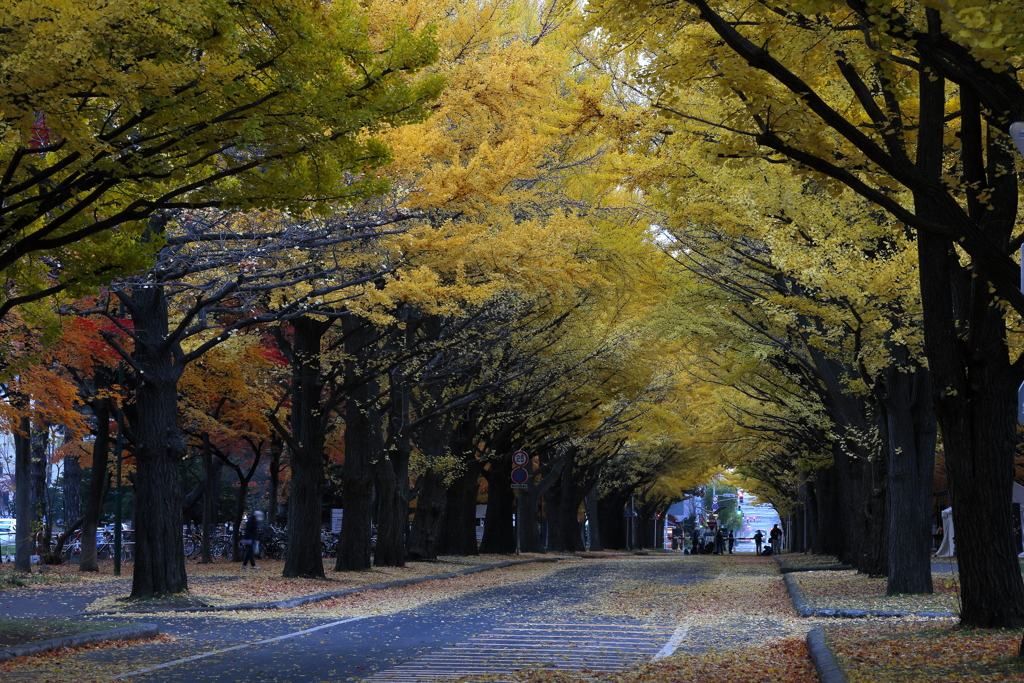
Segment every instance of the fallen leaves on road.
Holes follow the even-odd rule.
[[[789,574],[797,582],[809,604],[815,608],[874,610],[949,612],[958,613],[959,609],[955,583],[959,577],[939,573],[933,574],[934,595],[886,595],[886,581],[885,577],[873,578],[851,571],[804,572]]]
[[[512,676],[504,675],[486,678],[474,677],[459,678],[461,682],[510,681],[517,683],[788,683],[818,683],[803,638],[799,636],[787,636],[777,641],[739,650],[679,655],[628,670],[611,674],[603,672],[524,671]]]
[[[316,594],[341,591],[362,586],[450,573],[469,568],[509,561],[509,556],[489,555],[464,557],[443,557],[431,562],[410,562],[404,567],[374,567],[366,571],[352,572],[336,572],[328,570],[325,579],[299,578],[286,578],[281,576],[284,560],[262,560],[259,569],[241,568],[238,563],[217,562],[205,565],[190,562],[187,567],[189,582],[189,598],[196,604],[214,606],[278,601]],[[129,612],[148,609],[144,604],[125,602],[126,594],[109,594],[89,604],[88,612],[122,611]],[[522,555],[519,559],[533,559],[541,555]]]
[[[633,578],[628,563],[618,569],[616,579],[579,610],[608,616],[633,617],[682,635],[675,655],[613,674],[605,672],[562,672],[527,670],[488,679],[465,677],[462,681],[498,680],[519,683],[589,683],[595,681],[614,683],[812,683],[818,682],[805,644],[808,622],[797,618],[774,560],[752,556],[676,556],[670,560],[679,566],[680,583],[652,583]]]
[[[435,581],[429,581],[408,586],[362,592],[343,597],[272,613],[261,611],[246,611],[218,615],[231,618],[246,619],[260,619],[273,618],[281,615],[341,618],[387,614],[412,609],[431,602],[449,600],[476,591],[508,584],[540,579],[566,567],[572,560],[557,563],[543,563],[525,564]]]
[[[889,681],[912,683],[983,683],[991,681],[1024,681],[1024,661],[1016,656],[1022,635],[1021,631],[956,628],[952,619],[941,622],[875,623],[868,625],[831,625],[826,628],[827,641],[847,675],[849,683],[878,683]]]

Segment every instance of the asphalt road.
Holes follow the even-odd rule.
[[[330,681],[415,682],[510,671],[525,667],[577,670],[613,671],[675,651],[688,639],[685,624],[656,623],[602,614],[586,608],[599,594],[613,589],[624,577],[666,584],[710,580],[702,564],[682,564],[673,560],[640,558],[570,565],[542,579],[487,589],[390,615],[350,619],[305,617],[252,621],[210,616],[135,619],[160,624],[161,632],[176,636],[173,641],[129,648],[90,651],[82,662],[84,678],[96,677],[110,668],[125,672],[113,680],[194,682],[259,681],[296,683]],[[5,683],[22,679],[5,675]]]

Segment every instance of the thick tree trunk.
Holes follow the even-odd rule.
[[[377,540],[374,555],[374,566],[405,567],[406,542],[405,533],[408,517],[409,495],[409,462],[408,453],[401,447],[379,456],[376,469],[379,495],[378,504]]]
[[[108,474],[108,460],[110,448],[110,414],[109,405],[105,399],[99,398],[91,401],[91,407],[96,420],[95,439],[93,443],[92,464],[89,487],[87,494],[86,507],[83,517],[79,572],[98,572],[97,546],[96,542],[97,530],[107,488]]]
[[[380,416],[377,407],[378,384],[374,379],[360,377],[360,370],[366,367],[362,362],[373,354],[376,334],[371,325],[353,316],[347,316],[343,321],[346,352],[351,359],[346,368],[345,385],[351,387],[345,405],[345,459],[342,470],[344,485],[344,512],[335,571],[365,570],[371,567],[372,510],[374,478],[372,463],[381,451]]]
[[[444,484],[444,474],[429,468],[420,477],[418,484],[419,492],[409,540],[408,555],[413,560],[427,560],[436,559],[438,552],[439,524],[444,516],[447,497],[447,490]]]
[[[817,505],[817,526],[812,547],[813,553],[834,556],[842,562],[848,562],[852,554],[848,539],[843,532],[849,523],[844,519],[851,514],[848,508],[844,506],[843,501],[837,490],[839,486],[839,479],[835,466],[816,471],[814,480]]]
[[[964,273],[951,241],[922,231],[918,236],[919,273],[925,325],[925,344],[935,392],[935,410],[942,433],[953,512],[962,595],[961,623],[966,626],[989,628],[1016,628],[1024,625],[1024,591],[1010,517],[1015,449],[1016,370],[1009,362],[1003,313],[988,291],[988,283]],[[928,180],[938,184],[943,170],[942,150],[944,82],[924,67],[919,80],[921,112],[917,167]],[[994,210],[971,212],[997,243],[1005,246],[1016,214],[1016,189],[998,186],[1015,178],[997,168],[1013,166],[1006,151],[989,146],[989,164],[996,172],[988,180],[994,187]],[[965,105],[964,155],[965,171],[978,164],[981,157],[977,102],[967,98]],[[915,193],[915,213],[940,225],[945,218],[926,192]],[[938,13],[928,9],[930,25],[939,25]]]
[[[324,577],[321,547],[322,506],[325,459],[324,450],[327,416],[321,403],[323,386],[321,367],[321,343],[332,322],[300,317],[291,322],[294,331],[291,428],[293,444],[291,494],[289,505],[288,541],[283,577]]]
[[[277,526],[279,522],[279,504],[280,476],[282,468],[283,445],[279,437],[273,436],[271,444],[271,458],[269,464],[269,498],[268,509],[266,518],[268,526]]]
[[[516,546],[513,519],[514,508],[510,477],[510,466],[507,458],[501,457],[491,461],[490,466],[486,474],[488,485],[488,498],[483,537],[479,551],[485,554],[510,554],[515,552]]]
[[[405,566],[405,561],[409,503],[409,464],[412,447],[409,421],[411,388],[406,365],[400,364],[391,369],[389,385],[389,419],[390,445],[377,461],[377,471],[379,487],[378,511],[378,535],[374,558],[374,566]],[[412,342],[412,315],[407,307],[398,313],[401,324],[396,332],[395,350],[400,351],[409,348]]]
[[[818,508],[817,491],[814,480],[808,476],[805,485],[806,489],[805,507],[805,511],[807,519],[807,533],[804,545],[805,549],[815,553],[815,548],[819,525],[818,520]]]
[[[183,366],[168,342],[169,329],[167,304],[162,286],[134,286],[127,306],[131,314],[136,339],[132,359],[136,368],[135,405],[132,431],[135,437],[135,498],[136,550],[131,597],[137,599],[180,593],[188,589],[183,545],[179,466],[185,457],[186,441],[179,427],[177,389]]]
[[[47,502],[47,489],[49,429],[46,424],[33,424],[30,437],[31,463],[31,490],[32,522],[33,536],[37,539],[35,551],[45,563],[45,556],[49,554],[49,536],[48,529],[52,527]]]
[[[624,510],[629,497],[623,495],[619,492],[611,492],[599,498],[598,513],[602,535],[602,543],[606,549],[624,549],[626,545],[626,534]]]
[[[67,529],[72,522],[82,517],[82,498],[81,494],[82,470],[78,455],[69,455],[64,458],[63,500],[65,524],[65,539],[67,535]]]
[[[31,497],[30,498],[31,474],[30,420],[26,417],[20,420],[20,430],[14,433],[16,502],[16,540],[15,569],[24,572],[30,572],[33,543]]]
[[[931,593],[933,589],[931,571],[931,535],[930,508],[936,438],[936,425],[932,402],[931,375],[927,369],[916,365],[911,373],[893,366],[886,371],[884,404],[888,438],[888,467],[887,512],[889,543],[887,593]]]
[[[863,530],[859,537],[861,561],[856,565],[859,571],[873,577],[887,576],[889,566],[888,549],[889,521],[886,515],[886,508],[888,481],[887,476],[887,463],[884,453],[873,452],[862,459],[861,486],[865,492],[862,498],[862,506]]]
[[[565,454],[559,484],[555,489],[554,504],[553,509],[549,507],[549,517],[551,524],[551,534],[549,547],[555,551],[574,552],[581,549],[580,533],[578,516],[579,504],[574,482],[576,450],[570,447]]]
[[[468,556],[480,554],[476,533],[477,526],[476,507],[479,490],[480,464],[471,454],[465,465],[465,469],[447,490],[444,516],[440,528],[438,543],[438,554]]]
[[[539,487],[533,480],[532,471],[528,489],[518,491],[520,497],[517,514],[521,517],[519,533],[520,537],[520,551],[526,553],[535,553],[542,552],[543,546],[539,523]]]

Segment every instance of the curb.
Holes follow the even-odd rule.
[[[855,569],[850,565],[829,565],[817,567],[789,567],[781,566],[781,572],[784,574],[790,573],[805,572],[828,571],[842,571]]]
[[[174,608],[161,610],[139,611],[110,611],[89,613],[107,615],[179,613],[199,613],[256,610],[287,609],[373,590],[381,590],[412,585],[429,581],[455,578],[461,575],[473,574],[511,566],[535,563],[546,563],[561,562],[569,557],[556,557],[502,562],[490,565],[483,565],[460,570],[450,573],[394,581],[358,587],[341,591],[322,593],[284,600],[259,603],[246,603],[231,605]]]
[[[816,566],[790,566],[782,561],[782,554],[773,556],[780,568],[781,573],[803,572],[824,571],[834,571],[851,570],[855,568],[852,565],[846,564],[839,564]]]
[[[825,639],[824,628],[816,627],[808,632],[806,640],[808,649],[820,683],[847,683],[846,677],[835,658]]]
[[[891,617],[907,617],[912,616],[924,618],[956,618],[956,614],[949,612],[920,612],[842,609],[814,608],[809,605],[794,577],[790,574],[783,574],[783,579],[798,616],[802,618],[815,617],[848,618]]]
[[[150,638],[159,634],[159,627],[154,624],[141,624],[136,626],[119,628],[39,641],[0,650],[0,663],[13,659],[66,648],[79,647],[102,642],[132,640]]]

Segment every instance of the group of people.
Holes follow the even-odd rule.
[[[706,542],[697,527],[692,531],[690,537],[692,554],[733,554],[736,538],[734,530],[717,527],[712,541]],[[768,545],[765,544],[766,536],[760,529],[753,536],[757,555],[769,555],[778,554],[781,549],[782,531],[778,524],[775,524],[767,535]],[[679,548],[677,543],[674,539],[673,544],[674,549]]]
[[[756,548],[756,554],[761,555],[768,555],[779,554],[781,547],[782,531],[778,524],[774,524],[768,535],[769,539],[769,545],[762,548],[765,537],[760,529],[753,536]]]

